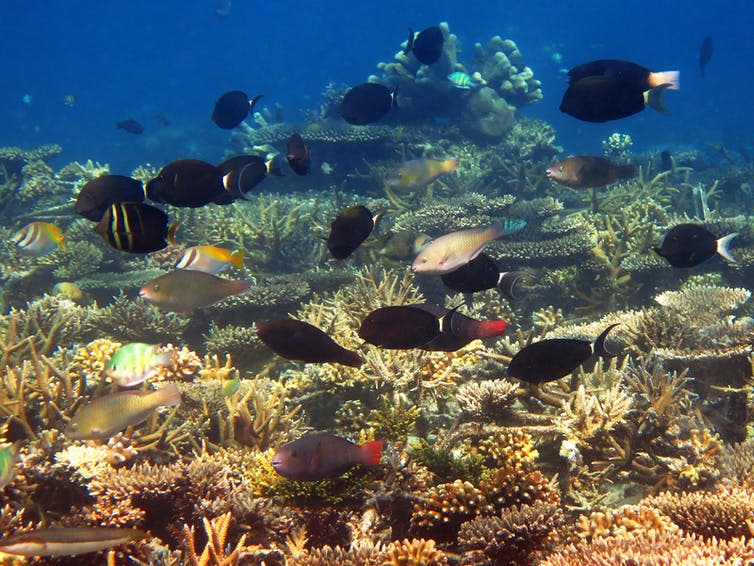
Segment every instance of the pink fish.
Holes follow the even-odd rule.
[[[287,444],[277,451],[272,460],[272,466],[278,474],[292,480],[301,481],[314,481],[337,477],[357,465],[373,466],[379,463],[383,440],[378,440],[359,446],[346,439],[327,433],[312,433]]]
[[[489,242],[501,236],[519,231],[525,227],[526,221],[518,219],[508,219],[503,222],[497,222],[486,228],[479,228],[457,231],[442,236],[432,241],[425,249],[421,251],[412,264],[413,271],[417,273],[434,274],[444,274],[453,272],[477,257]]]

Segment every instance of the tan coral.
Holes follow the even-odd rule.
[[[679,527],[667,516],[663,514],[658,510],[647,506],[626,505],[614,510],[608,509],[601,511],[593,511],[588,517],[584,515],[579,517],[574,533],[577,540],[591,541],[597,538],[616,536],[620,536],[630,533],[674,533],[679,531]]]
[[[463,412],[474,419],[491,420],[504,416],[506,412],[522,390],[519,384],[505,379],[474,381],[460,385],[456,397]]]
[[[447,558],[444,552],[436,547],[435,540],[415,539],[410,540],[405,539],[401,541],[394,541],[387,545],[384,550],[383,566],[442,566],[448,564]]]

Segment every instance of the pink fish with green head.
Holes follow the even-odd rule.
[[[412,269],[415,273],[432,274],[444,274],[453,272],[477,257],[490,242],[499,237],[516,232],[524,228],[526,224],[525,220],[515,219],[506,219],[505,221],[497,222],[486,228],[477,228],[453,232],[442,236],[432,241],[426,248],[421,251],[412,264]]]

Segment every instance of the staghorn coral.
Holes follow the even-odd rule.
[[[436,548],[435,540],[415,539],[410,540],[405,539],[401,541],[393,541],[384,548],[383,555],[383,566],[412,566],[416,565],[431,566],[442,566],[448,564],[448,560],[443,551]]]
[[[503,416],[521,391],[518,384],[505,379],[497,379],[466,383],[459,387],[457,395],[458,401],[463,412],[471,418],[484,421],[493,420]]]
[[[228,512],[211,520],[204,516],[202,520],[207,541],[201,553],[196,552],[196,539],[194,527],[184,524],[183,529],[183,544],[185,552],[181,562],[189,566],[234,566],[238,564],[244,549],[245,535],[241,535],[235,546],[228,552],[230,546],[227,540],[229,527],[232,519],[232,513]]]
[[[590,542],[600,538],[622,536],[629,534],[645,534],[649,533],[655,535],[671,534],[680,532],[679,527],[666,515],[654,508],[642,505],[625,505],[615,509],[606,509],[602,511],[593,511],[588,517],[584,515],[580,516],[574,530],[573,537],[577,540]]]
[[[188,319],[176,313],[165,312],[148,304],[142,300],[131,300],[122,292],[117,295],[112,303],[98,310],[102,330],[119,340],[126,342],[139,341],[149,343],[157,343],[162,342],[167,338],[180,337],[188,324]]]
[[[562,511],[555,505],[536,501],[533,505],[514,506],[503,510],[500,516],[486,517],[478,517],[461,525],[458,537],[460,546],[464,553],[463,564],[485,564],[488,560],[495,564],[525,565],[531,563],[532,555],[544,549],[557,539],[556,531],[564,521]]]

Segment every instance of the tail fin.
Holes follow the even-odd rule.
[[[734,232],[721,238],[717,240],[717,253],[719,254],[727,260],[732,263],[736,263],[737,262],[735,258],[730,251],[730,246],[732,239],[739,234]]]
[[[502,235],[507,235],[512,234],[521,230],[525,228],[527,224],[526,220],[515,218],[509,218],[502,221],[503,231]]]
[[[495,320],[491,321],[477,321],[475,334],[478,339],[490,338],[498,336],[504,332],[507,326],[507,322],[502,320]]]
[[[181,400],[181,395],[176,383],[171,383],[153,392],[154,399],[157,406],[176,406],[180,404]]]
[[[249,114],[253,114],[253,111],[256,104],[264,95],[263,94],[259,94],[255,96],[249,101]]]
[[[374,440],[376,441],[369,442],[359,446],[359,449],[361,457],[361,464],[363,465],[370,466],[379,464],[381,453],[383,446],[383,440]]]
[[[498,280],[497,287],[504,295],[510,299],[515,299],[515,288],[520,279],[522,278],[525,273],[524,271],[513,271],[509,272],[501,272]]]
[[[398,88],[397,87],[391,91],[391,109],[395,110],[399,108],[397,98],[397,92]]]
[[[66,251],[66,237],[65,235],[61,235],[61,236],[57,243],[59,249],[64,252]]]
[[[270,160],[268,160],[266,164],[268,173],[277,176],[283,176],[281,165],[281,158],[280,154],[273,156]]]
[[[443,162],[443,172],[453,172],[457,170],[459,166],[460,162],[456,157],[452,159],[448,159]]]
[[[649,85],[654,88],[665,85],[671,90],[678,90],[680,87],[680,71],[666,71],[664,72],[658,72],[650,73],[649,78]]]
[[[229,263],[233,266],[239,269],[243,269],[245,267],[244,260],[244,250],[238,250],[230,254],[230,259]]]
[[[180,222],[176,221],[169,226],[167,234],[167,240],[170,245],[175,245],[176,241],[175,239],[175,235],[179,226],[180,226]]]
[[[607,336],[612,329],[618,325],[618,322],[607,327],[597,338],[594,342],[593,347],[593,353],[595,356],[608,357],[615,357],[619,354],[611,352],[606,348],[605,343]]]
[[[648,106],[661,113],[666,115],[670,113],[665,106],[664,99],[665,91],[669,88],[669,84],[664,84],[643,92],[644,96],[645,106]]]

